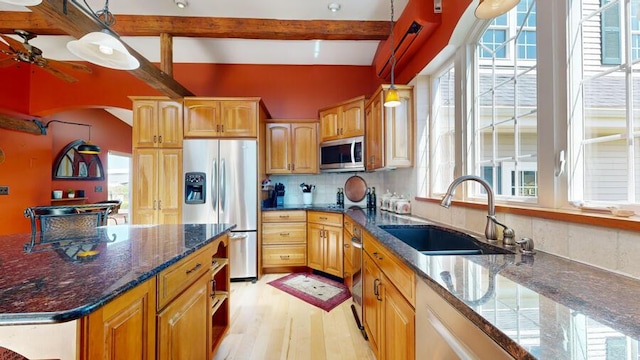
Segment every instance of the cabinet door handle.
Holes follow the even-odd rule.
[[[158,200],[158,210],[159,210],[163,209],[161,207],[161,200]]]
[[[295,164],[291,164],[291,170],[294,171],[295,169]]]
[[[376,278],[373,283],[373,291],[376,298],[377,299],[379,295],[378,290],[378,286],[380,282],[380,280]]]
[[[221,125],[221,132],[224,132],[224,125],[225,124]]]
[[[377,280],[377,282],[374,293],[375,293],[376,297],[376,298],[378,301],[382,301],[381,292],[380,294],[380,289],[381,281],[378,279],[377,278],[374,282],[374,285]]]
[[[347,243],[345,243],[344,246],[344,248],[349,248],[350,245]]]
[[[202,267],[202,264],[201,263],[197,263],[193,268],[186,270],[186,273],[187,275],[197,270],[201,267]]]
[[[328,218],[323,216],[319,217],[320,220],[328,220]]]
[[[159,138],[159,143],[162,143],[163,142],[162,137],[162,135],[160,135]]]
[[[157,137],[155,134],[153,137],[153,143],[156,143],[157,141]]]
[[[216,125],[216,132],[220,132],[220,125]]]
[[[282,237],[288,236],[291,234],[289,233],[280,233],[280,236],[284,236]]]
[[[280,258],[283,260],[288,260],[290,259],[290,255],[280,255]]]
[[[288,164],[287,166],[287,170],[291,170],[291,164]]]
[[[377,259],[379,260],[383,260],[383,257],[378,254],[377,252],[373,252],[373,256]]]

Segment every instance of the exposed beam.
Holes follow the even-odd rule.
[[[65,33],[74,37],[79,38],[90,32],[101,31],[105,26],[92,17],[90,17],[80,9],[69,2],[66,8],[66,14],[63,8],[63,1],[57,0],[44,0],[41,4],[29,7],[32,12],[45,19],[56,27],[60,29]],[[124,45],[131,54],[139,60],[141,66],[137,69],[129,72],[163,94],[173,99],[179,99],[185,96],[194,95],[170,76],[164,73],[152,63],[125,43]]]
[[[160,48],[161,62],[160,66],[162,71],[170,76],[173,76],[173,36],[162,32],[160,36]]]
[[[15,118],[3,115],[0,114],[0,128],[11,130],[24,132],[38,135],[42,135],[42,132],[40,128],[37,124],[30,120]]]
[[[283,40],[383,40],[388,39],[390,26],[388,21],[345,21],[323,20],[286,20],[242,18],[188,17],[133,15],[116,15],[117,22],[111,27],[121,36],[159,36],[163,32],[178,37],[231,38]],[[41,35],[66,35],[65,29],[60,29],[57,23],[49,23],[38,13],[1,11],[0,16],[0,33],[13,33],[13,29],[22,29]],[[69,4],[70,8],[74,6]]]

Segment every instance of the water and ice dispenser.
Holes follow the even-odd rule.
[[[206,195],[206,174],[203,172],[186,172],[185,175],[185,204],[200,204],[205,203]]]

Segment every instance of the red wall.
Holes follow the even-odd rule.
[[[0,197],[0,234],[24,233],[30,231],[29,221],[22,214],[26,207],[41,205],[50,205],[51,193],[53,189],[84,189],[89,203],[107,199],[107,154],[109,150],[125,153],[131,153],[131,127],[125,123],[102,110],[86,109],[59,113],[43,119],[44,123],[52,119],[92,124],[91,138],[93,142],[101,147],[102,151],[100,157],[105,173],[105,180],[99,181],[52,181],[52,166],[58,153],[69,143],[78,139],[88,140],[88,127],[55,123],[49,126],[46,135],[35,135],[10,130],[0,129],[0,146],[5,154],[5,161],[0,166],[0,185],[10,186],[10,195]],[[103,192],[97,193],[93,190],[96,185],[103,186]]]

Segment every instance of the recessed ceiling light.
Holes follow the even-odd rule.
[[[188,4],[187,0],[174,0],[176,6],[182,9],[186,8],[188,5]]]
[[[329,5],[328,3],[328,8],[330,11],[335,13],[341,9],[341,5],[338,3],[330,3]]]

